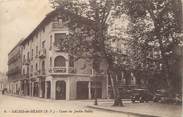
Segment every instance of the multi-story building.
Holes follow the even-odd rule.
[[[3,92],[3,90],[7,89],[7,78],[6,74],[5,74],[1,72],[0,73],[0,92]]]
[[[21,86],[19,85],[21,85],[20,81],[22,77],[21,71],[22,67],[22,49],[20,43],[21,45],[22,40],[9,52],[8,57],[8,70],[7,74],[9,83],[8,84],[8,91],[14,94],[20,94]]]
[[[129,56],[129,49],[127,41],[128,40],[122,39],[111,43],[112,48],[114,52],[117,56],[115,60],[115,63],[118,65],[120,65],[120,69],[119,67],[117,74],[116,72],[116,85],[117,85],[120,92],[121,97],[124,98],[130,98],[130,96],[127,91],[138,87],[138,83],[135,75],[134,72],[133,68],[131,68],[131,61],[132,61],[130,57]],[[109,97],[112,98],[113,96],[112,86],[112,82],[109,78],[108,81]]]
[[[108,86],[106,75],[107,64],[103,58],[99,64],[100,69],[100,73],[93,72],[92,64],[93,60],[87,57],[78,59],[79,60],[74,60],[74,57],[68,53],[59,48],[60,43],[71,31],[69,28],[68,23],[75,18],[75,23],[81,23],[89,27],[91,27],[87,24],[85,24],[86,19],[82,17],[75,16],[75,15],[67,11],[57,9],[48,14],[43,20],[21,43],[22,51],[21,56],[20,65],[18,61],[17,64],[20,66],[16,69],[20,77],[12,77],[9,74],[8,78],[13,80],[18,79],[21,85],[21,92],[25,95],[51,99],[64,99],[68,100],[75,99],[90,99],[94,97],[95,90],[98,98],[107,98],[108,93],[107,84]],[[16,68],[16,66],[9,64],[9,72],[13,69],[10,67]],[[20,54],[14,54],[19,57]],[[22,76],[19,74],[22,73]]]

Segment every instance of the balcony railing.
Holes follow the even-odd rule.
[[[50,67],[49,72],[53,74],[53,73],[60,74],[65,74],[74,73],[74,68],[72,67]]]
[[[46,56],[46,49],[44,48],[42,48],[39,54],[39,58],[45,58]]]
[[[21,69],[17,67],[13,69],[12,69],[7,72],[7,75],[11,75],[20,74],[21,73]]]
[[[22,75],[26,78],[29,78],[29,73],[26,73]]]
[[[52,24],[52,28],[55,29],[59,29],[63,28],[63,24],[62,23],[54,22]]]

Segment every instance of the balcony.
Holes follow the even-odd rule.
[[[58,52],[62,50],[60,49],[59,44],[54,44],[54,51]]]
[[[24,75],[23,73],[24,78],[29,78],[29,73],[25,73]]]
[[[41,77],[44,78],[46,74],[46,71],[45,70],[41,70],[37,72],[37,76],[41,78]]]
[[[62,23],[54,22],[52,24],[52,29],[55,30],[63,29],[64,27],[64,25]]]
[[[46,57],[46,49],[44,48],[42,48],[39,54],[39,58],[42,59]]]
[[[10,69],[7,73],[7,75],[12,75],[21,74],[21,69],[18,67],[13,68],[15,69]]]
[[[35,71],[34,74],[36,76],[40,74],[40,73],[39,69],[38,71]]]
[[[74,73],[74,68],[72,67],[50,67],[49,72],[52,74],[67,74]]]

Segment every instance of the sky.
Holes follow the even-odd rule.
[[[52,10],[50,3],[49,5],[49,0],[0,0],[0,46],[0,72],[6,72],[8,68],[7,66],[8,58],[8,54],[18,42],[20,40],[27,37],[41,21],[45,16],[47,14]]]
[[[20,40],[26,38],[44,18],[49,12],[53,10],[51,7],[51,4],[49,4],[49,0],[0,0],[0,72],[7,72],[8,68],[7,61],[8,63],[8,54],[16,45]],[[115,28],[121,28],[122,25],[122,29],[123,28],[127,26],[127,23],[123,23],[120,25],[119,26],[120,19],[118,22],[116,19],[117,25],[115,25]]]

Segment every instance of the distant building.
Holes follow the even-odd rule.
[[[11,92],[13,94],[19,94],[20,92],[20,80],[22,77],[21,71],[22,67],[22,49],[20,43],[21,45],[21,41],[12,49],[13,50],[9,52],[8,57],[8,70],[7,74],[8,78],[8,87],[7,87],[9,92]]]
[[[7,88],[7,78],[6,74],[5,74],[1,72],[0,73],[0,91],[1,93],[3,89]]]
[[[15,94],[38,97],[42,98],[55,99],[64,99],[68,100],[77,99],[89,99],[94,98],[95,87],[98,98],[107,98],[108,94],[107,83],[106,71],[107,67],[105,59],[101,59],[99,66],[100,72],[97,73],[93,71],[92,64],[93,60],[89,57],[81,58],[75,61],[73,56],[66,52],[61,49],[59,44],[70,32],[68,24],[71,20],[75,20],[75,23],[80,23],[84,26],[92,26],[84,23],[90,20],[77,16],[67,11],[63,10],[57,9],[48,14],[43,20],[27,38],[26,38],[20,43],[11,51],[9,55],[8,70],[8,78],[10,82],[10,91]],[[97,77],[96,80],[92,78]]]
[[[129,56],[129,49],[128,45],[127,40],[124,39],[129,37],[126,37],[124,38],[111,43],[111,45],[115,54],[119,54],[117,55],[118,57],[115,61],[116,65],[120,65],[120,67],[116,75],[116,80],[119,91],[122,98],[130,98],[130,95],[126,92],[129,90],[131,90],[135,88],[138,88],[139,86],[137,79],[134,73],[134,69],[132,68],[130,64],[132,60],[131,59]],[[109,89],[109,97],[113,98],[112,82],[110,78],[108,79],[109,85],[108,84]]]

